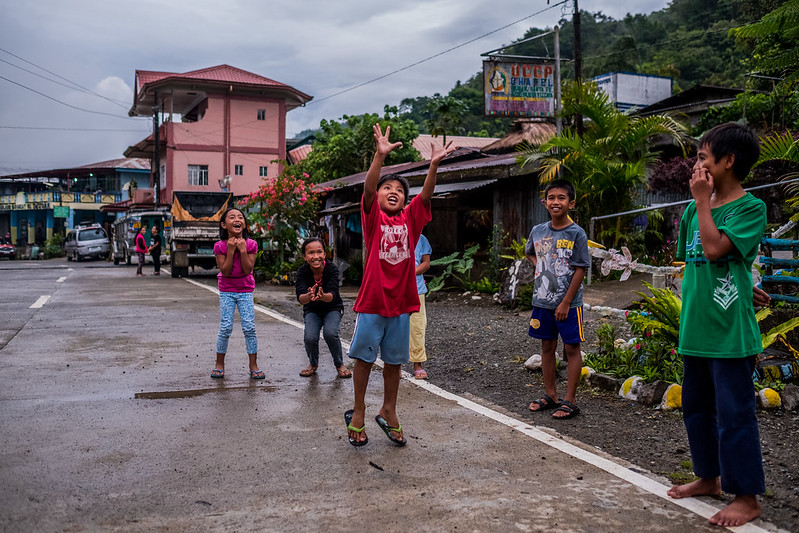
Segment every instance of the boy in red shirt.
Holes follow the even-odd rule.
[[[409,361],[409,343],[410,313],[418,311],[420,306],[416,284],[414,255],[415,245],[424,226],[431,220],[430,203],[435,187],[437,168],[442,159],[455,150],[450,141],[444,148],[433,143],[429,169],[421,192],[406,206],[408,195],[408,184],[404,177],[393,175],[379,176],[383,163],[390,152],[403,144],[389,142],[390,126],[384,134],[377,123],[373,128],[376,141],[376,152],[365,179],[361,207],[361,215],[367,253],[362,284],[353,309],[358,316],[349,354],[355,361],[353,376],[354,392],[354,409],[345,412],[349,442],[354,446],[363,446],[369,441],[365,432],[365,395],[371,370],[379,350],[383,363],[384,392],[383,405],[375,419],[390,440],[401,447],[406,444],[396,412],[396,404],[402,365]]]

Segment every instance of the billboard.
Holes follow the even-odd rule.
[[[484,86],[484,103],[485,115],[497,117],[553,117],[555,110],[555,91],[554,64],[514,61],[486,60],[483,64]]]

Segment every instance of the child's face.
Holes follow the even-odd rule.
[[[157,235],[158,233],[158,227],[153,227],[151,231],[151,232],[153,235]]]
[[[555,187],[548,191],[545,200],[545,206],[552,218],[559,219],[567,217],[569,210],[574,208],[575,204],[575,200],[570,200],[568,191],[565,189]]]
[[[303,259],[314,269],[319,269],[324,265],[325,257],[325,253],[323,245],[317,241],[312,241],[306,245],[303,255]]]
[[[717,160],[713,154],[710,146],[704,145],[698,148],[697,155],[697,160],[693,168],[695,170],[704,170],[708,173],[715,179],[719,178],[727,170],[732,167],[733,155],[729,155],[723,156]]]
[[[237,210],[231,210],[226,214],[225,218],[221,223],[222,228],[227,230],[229,237],[241,237],[245,228],[245,219],[242,213]]]
[[[405,193],[402,184],[397,180],[390,179],[380,184],[377,193],[377,199],[380,209],[385,213],[393,216],[401,212],[405,204]]]

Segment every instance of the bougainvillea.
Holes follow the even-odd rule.
[[[246,208],[251,234],[255,237],[259,237],[267,243],[265,247],[272,257],[272,265],[261,265],[268,271],[280,272],[284,263],[289,262],[298,254],[300,241],[315,229],[317,212],[319,208],[321,195],[330,190],[310,183],[308,174],[304,173],[300,175],[293,173],[291,167],[284,167],[284,171],[278,176],[264,179],[260,187],[239,201],[239,205]]]

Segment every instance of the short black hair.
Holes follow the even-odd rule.
[[[306,250],[307,245],[313,242],[319,242],[322,246],[324,250],[325,246],[325,245],[323,241],[320,237],[313,236],[313,237],[306,238],[301,245],[301,254],[304,255]]]
[[[698,146],[708,148],[716,160],[730,154],[734,155],[733,172],[739,181],[743,181],[748,175],[752,167],[759,157],[760,151],[760,145],[757,134],[748,126],[733,122],[729,122],[714,127],[706,132],[699,141]]]
[[[403,188],[404,192],[405,199],[405,203],[409,203],[409,184],[406,178],[402,176],[395,174],[385,174],[380,177],[377,185],[378,189],[385,181],[395,180],[399,182]]]
[[[544,192],[544,197],[545,199],[551,189],[562,189],[566,190],[570,201],[574,201],[576,195],[574,186],[569,181],[562,179],[556,179],[547,183]]]

